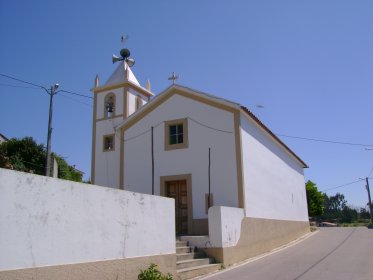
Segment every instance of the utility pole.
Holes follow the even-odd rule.
[[[49,117],[48,124],[47,146],[47,151],[46,170],[46,176],[49,177],[51,176],[51,170],[50,172],[51,166],[51,144],[52,126],[53,106],[53,97],[56,93],[57,88],[58,90],[59,84],[56,84],[51,87],[50,92],[46,90],[47,92],[50,96]]]
[[[370,193],[369,182],[368,177],[364,178],[366,179],[366,190],[367,188],[369,202],[367,203],[369,203],[369,207],[371,219],[371,223],[373,224],[373,211],[371,198]]]

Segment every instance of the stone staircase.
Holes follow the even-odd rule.
[[[196,252],[193,248],[188,246],[188,242],[184,241],[176,240],[176,253],[177,259],[176,266],[178,278],[181,280],[189,279],[204,275],[213,272],[217,271],[221,268],[220,264],[216,264],[213,258],[208,257],[202,252]]]

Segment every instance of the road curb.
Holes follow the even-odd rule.
[[[193,278],[193,280],[202,280],[210,278],[211,276],[215,276],[223,273],[230,270],[235,269],[239,267],[247,264],[261,259],[279,252],[296,245],[302,242],[316,234],[321,230],[317,229],[316,231],[310,232],[286,244],[276,248],[272,250],[257,256],[248,259],[238,263],[232,265],[227,268],[201,277]]]

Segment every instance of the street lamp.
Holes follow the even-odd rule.
[[[53,97],[56,93],[57,90],[59,86],[60,85],[56,83],[51,87],[50,91],[49,91],[45,89],[50,96],[49,118],[48,125],[47,145],[47,151],[46,170],[46,176],[50,177],[51,175],[50,169],[51,167],[51,142],[52,126],[53,98]]]

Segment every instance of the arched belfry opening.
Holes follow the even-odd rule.
[[[105,118],[111,118],[115,116],[115,95],[112,93],[110,93],[105,96],[104,106],[104,110]]]

